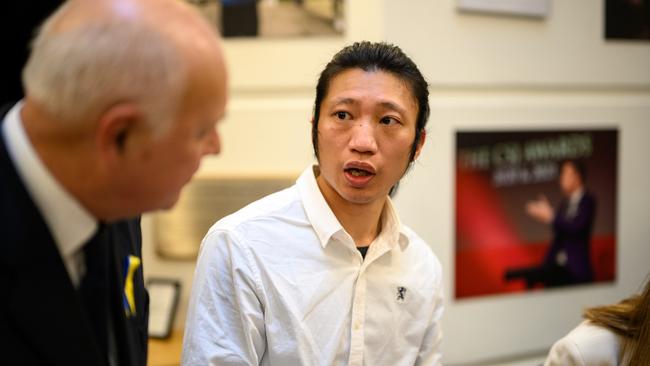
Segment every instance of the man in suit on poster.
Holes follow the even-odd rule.
[[[586,171],[583,163],[575,160],[565,160],[561,165],[559,182],[562,193],[565,197],[561,202],[558,209],[554,211],[549,202],[545,197],[529,202],[526,206],[526,211],[530,216],[543,223],[550,225],[553,231],[553,238],[550,248],[547,252],[538,273],[533,280],[541,282],[548,286],[556,286],[589,282],[593,281],[593,271],[591,261],[591,240],[596,209],[596,201],[593,195],[585,189],[585,177]]]
[[[33,49],[23,73],[26,96],[0,117],[0,281],[3,294],[0,304],[0,335],[3,364],[19,365],[146,365],[148,301],[140,260],[141,242],[138,216],[144,212],[171,207],[205,155],[219,153],[220,141],[214,124],[223,116],[226,100],[226,73],[219,38],[208,23],[192,7],[176,0],[68,0],[45,22],[34,42]]]

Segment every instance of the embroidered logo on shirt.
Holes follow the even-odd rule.
[[[397,289],[397,297],[396,299],[398,303],[404,303],[406,299],[407,288],[406,288],[402,286],[398,286]]]

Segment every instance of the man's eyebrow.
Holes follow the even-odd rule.
[[[356,100],[352,98],[347,98],[343,97],[345,98],[338,98],[333,101],[333,105],[340,105],[338,104],[351,105],[357,104],[360,103]]]
[[[383,102],[381,102],[380,105],[385,108],[396,111],[401,114],[406,114],[406,109],[392,102],[386,101]]]
[[[400,112],[400,113],[404,113],[406,112],[405,108],[404,108],[393,102],[387,101],[383,101],[379,103],[382,107]],[[333,101],[334,106],[335,105],[342,104],[359,104],[359,103],[356,99],[344,97],[342,98],[338,98]]]

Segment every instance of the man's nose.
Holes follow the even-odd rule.
[[[361,120],[363,121],[358,121],[352,129],[352,135],[349,144],[350,149],[359,153],[366,154],[368,153],[373,154],[377,151],[376,130],[375,125],[369,120]]]

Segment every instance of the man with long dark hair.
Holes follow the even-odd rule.
[[[429,113],[427,84],[417,67],[398,47],[384,43],[359,42],[345,48],[335,55],[318,79],[312,124],[312,141],[318,164],[307,168],[293,187],[266,197],[219,221],[209,230],[202,244],[186,326],[183,357],[183,365],[434,365],[440,363],[440,318],[443,310],[441,266],[428,245],[410,229],[400,223],[389,194],[419,155],[425,140],[425,127]]]

